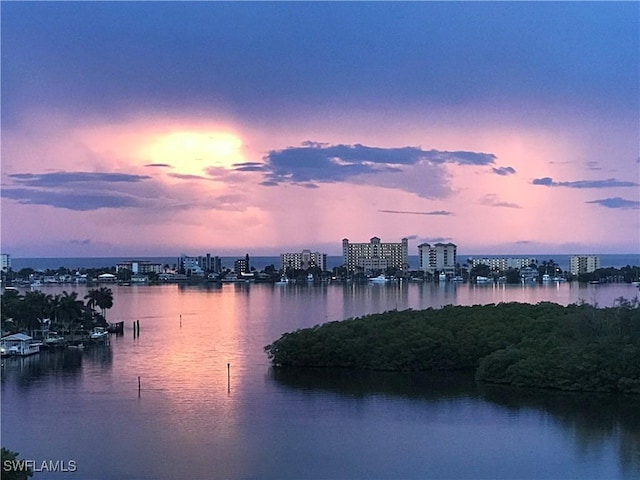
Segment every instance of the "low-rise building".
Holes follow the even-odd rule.
[[[149,261],[141,260],[129,260],[116,264],[116,271],[119,271],[123,269],[127,269],[134,274],[163,273],[163,268],[162,264]]]
[[[204,275],[204,271],[199,263],[199,257],[190,256],[182,255],[179,260],[180,270],[184,272],[184,274],[189,275],[202,276]]]
[[[484,257],[482,258],[470,258],[472,268],[482,264],[489,266],[490,270],[495,271],[505,271],[511,268],[518,270],[529,266],[533,264],[537,264],[537,258],[523,257],[519,258],[513,257]]]

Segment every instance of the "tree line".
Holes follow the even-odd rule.
[[[640,394],[640,310],[638,300],[630,301],[620,298],[614,307],[602,308],[582,303],[566,306],[545,302],[534,305],[513,302],[480,306],[447,306],[440,309],[393,311],[321,325],[285,334],[264,349],[275,366],[332,367],[403,371],[474,370],[478,381],[518,386],[577,391],[619,392]]]
[[[78,298],[78,293],[63,291],[62,294],[50,295],[38,290],[30,291],[20,294],[17,290],[11,289],[5,290],[0,299],[0,315],[3,332],[15,333],[20,332],[32,333],[43,329],[46,324],[50,330],[54,330],[64,333],[72,333],[82,330],[89,330],[96,326],[107,326],[106,317],[106,311],[113,306],[113,294],[110,288],[102,287],[101,288],[89,290],[83,299]]]

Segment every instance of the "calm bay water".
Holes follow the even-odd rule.
[[[2,361],[2,445],[19,452],[25,459],[75,461],[76,473],[36,473],[35,478],[129,479],[217,478],[294,479],[415,478],[640,478],[640,398],[552,393],[478,385],[469,376],[366,373],[323,370],[272,370],[262,348],[285,332],[329,321],[393,309],[437,307],[447,304],[480,304],[507,301],[574,303],[582,300],[608,307],[619,297],[633,298],[639,291],[631,285],[474,286],[425,284],[286,286],[255,284],[229,284],[221,287],[113,286],[115,301],[107,319],[126,321],[125,336],[111,338],[111,345],[55,354],[46,352],[27,358]],[[133,320],[140,320],[141,335],[134,339],[131,327]],[[45,293],[58,293],[71,287],[43,287]],[[77,286],[81,298],[87,290]]]

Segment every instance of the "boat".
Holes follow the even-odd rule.
[[[107,338],[109,334],[109,333],[107,329],[103,327],[94,327],[91,331],[89,335],[90,339],[95,340],[102,340]]]
[[[46,333],[44,340],[44,345],[47,346],[53,346],[64,345],[65,343],[65,338],[59,335],[58,334],[58,333],[54,331],[50,331]]]
[[[109,333],[122,334],[123,334],[124,330],[124,321],[119,322],[111,323],[108,325],[107,330]]]
[[[445,282],[447,279],[447,277],[445,273],[439,273],[439,274],[438,278],[439,282]]]
[[[551,276],[548,274],[543,274],[542,278],[542,282],[544,283],[548,283],[551,282]]]
[[[372,283],[385,283],[389,281],[389,279],[383,274],[370,278],[367,280]]]
[[[280,279],[279,281],[275,282],[275,285],[277,285],[281,286],[286,285],[289,283],[289,279],[284,274]]]

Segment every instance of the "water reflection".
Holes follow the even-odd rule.
[[[26,357],[11,357],[2,359],[2,383],[13,382],[21,389],[25,389],[41,380],[46,378],[70,380],[74,379],[79,380],[83,373],[83,364],[92,371],[108,369],[113,361],[112,351],[109,345],[93,345],[82,349],[62,349],[42,350],[37,354]]]
[[[497,388],[477,386],[471,376],[432,376],[320,370],[291,372],[270,370],[263,347],[286,332],[315,324],[394,309],[437,307],[448,304],[554,300],[566,304],[580,297],[606,305],[632,291],[627,286],[589,287],[583,290],[564,285],[558,288],[536,287],[522,288],[404,283],[383,285],[311,285],[225,284],[221,286],[113,286],[114,306],[107,313],[109,321],[125,321],[125,336],[112,338],[104,350],[87,348],[82,352],[44,353],[24,359],[10,359],[2,365],[2,437],[15,449],[35,458],[76,458],[82,461],[82,478],[309,478],[309,469],[315,478],[424,478],[425,469],[434,468],[431,478],[523,477],[546,476],[537,459],[529,460],[528,436],[536,437],[539,445],[547,445],[547,457],[563,465],[565,476],[598,478],[586,470],[594,464],[581,460],[608,444],[609,453],[597,466],[610,469],[599,477],[617,476],[616,460],[637,474],[638,425],[630,413],[638,403],[612,405],[557,395],[558,400],[507,393]],[[487,445],[483,437],[499,430],[503,440]],[[134,320],[140,320],[140,337],[133,338],[131,327]],[[55,431],[59,442],[52,443],[45,432]],[[65,287],[45,287],[49,293],[59,293]],[[231,364],[230,392],[227,383],[227,363]],[[78,286],[79,297],[85,297],[87,287]],[[494,475],[495,467],[511,469]],[[94,453],[109,450],[109,458]],[[466,463],[461,462],[459,451],[464,450]],[[513,438],[524,439],[517,449]],[[138,398],[138,375],[143,387]],[[48,409],[38,414],[44,401]],[[512,416],[521,424],[511,424]]]
[[[471,373],[424,373],[404,372],[398,373],[363,371],[344,369],[271,368],[267,376],[269,380],[282,388],[293,390],[330,392],[340,397],[361,398],[381,395],[430,402],[448,401],[454,399],[472,399],[481,400],[505,409],[513,416],[534,411],[560,425],[567,438],[575,447],[582,457],[598,455],[612,444],[615,448],[621,471],[626,475],[636,475],[640,470],[640,398],[621,395],[559,392],[516,388],[476,383]]]
[[[310,391],[317,390],[327,390],[342,396],[359,398],[372,395],[386,395],[429,400],[436,400],[444,398],[465,397],[479,397],[473,374],[454,372],[449,374],[404,372],[381,372],[346,369],[300,368],[270,368],[267,375],[268,379],[283,387]]]

